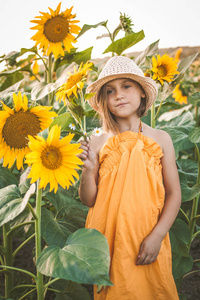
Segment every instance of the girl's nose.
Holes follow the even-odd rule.
[[[119,90],[117,91],[116,92],[116,100],[120,100],[124,98],[124,97],[121,91]]]

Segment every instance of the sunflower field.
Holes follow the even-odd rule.
[[[199,114],[200,98],[200,62],[197,52],[181,60],[181,48],[173,58],[167,53],[161,56],[158,47],[160,41],[155,41],[135,58],[126,51],[145,37],[143,30],[134,33],[131,18],[124,14],[119,15],[119,24],[114,31],[110,32],[107,20],[91,26],[87,24],[80,28],[72,7],[61,10],[61,2],[55,9],[49,8],[49,12],[42,12],[31,21],[33,33],[33,47],[29,49],[23,48],[0,57],[0,62],[5,66],[0,75],[0,246],[0,299],[75,300],[90,300],[92,297],[88,287],[94,284],[101,285],[112,285],[109,276],[109,265],[110,261],[109,250],[106,238],[98,230],[84,228],[88,208],[81,203],[78,194],[79,180],[83,163],[78,156],[81,152],[79,140],[88,138],[92,135],[101,135],[102,130],[97,114],[86,101],[94,94],[85,94],[86,86],[95,80],[108,59],[115,55],[126,55],[134,60],[144,73],[156,82],[159,90],[157,100],[147,115],[141,120],[155,128],[159,128],[169,133],[174,145],[182,192],[182,204],[177,218],[170,231],[173,259],[173,274],[181,300],[188,297],[180,290],[183,279],[200,271],[200,258],[194,258],[191,254],[191,248],[194,242],[200,239],[200,212],[199,205],[200,183],[200,118]],[[103,36],[110,39],[110,44],[104,51],[105,57],[101,59],[92,59],[92,47],[79,52],[78,41],[83,34],[87,37],[87,31],[102,26]],[[32,266],[16,265],[16,259],[28,245]],[[124,37],[117,39],[118,32],[123,33]]]

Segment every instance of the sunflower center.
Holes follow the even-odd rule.
[[[48,40],[49,42],[56,43],[63,41],[69,32],[69,24],[67,20],[64,17],[60,16],[55,16],[57,17],[53,17],[47,21],[44,25],[44,34]]]
[[[57,148],[53,146],[47,146],[42,152],[41,157],[42,163],[47,169],[51,169],[51,170],[59,168],[62,164],[62,155],[58,148]]]
[[[19,111],[9,116],[6,121],[2,131],[2,136],[7,145],[14,148],[22,148],[26,147],[28,143],[28,138],[27,140],[28,135],[34,136],[38,134],[41,131],[40,124],[38,117],[34,114],[29,111],[23,112],[25,111]]]
[[[76,85],[77,83],[81,81],[83,77],[81,73],[76,73],[78,74],[71,75],[68,80],[67,83],[67,88],[69,89]]]
[[[159,66],[158,69],[158,75],[161,77],[163,77],[167,75],[167,71],[165,67],[163,66]]]

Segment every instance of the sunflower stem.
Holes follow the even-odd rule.
[[[189,244],[189,250],[191,245],[193,238],[193,234],[195,229],[196,221],[197,220],[196,217],[198,213],[198,207],[199,199],[199,195],[197,195],[193,200],[191,216],[191,221],[189,227],[191,235],[191,238]],[[195,142],[195,146],[197,154],[198,169],[197,184],[200,184],[200,154],[199,149],[197,144]]]
[[[84,96],[82,91],[82,89],[80,93],[81,99],[81,101],[82,107],[84,111],[85,114],[85,101]],[[83,120],[83,131],[86,132],[86,116],[84,113]]]
[[[155,128],[156,121],[155,118],[155,102],[154,102],[151,108],[151,127],[154,128]]]
[[[51,83],[52,81],[53,76],[52,75],[52,61],[53,57],[51,52],[48,59],[48,68],[47,79],[47,83]],[[52,92],[48,94],[48,102],[49,106],[52,106],[53,104],[53,94]]]
[[[12,272],[9,268],[10,267],[14,266],[13,265],[12,252],[12,235],[10,235],[6,234],[10,231],[10,225],[11,224],[7,223],[3,225],[3,242],[4,252],[5,268],[6,272],[5,273],[5,298],[11,298],[11,291],[13,287],[13,276]],[[7,267],[8,267],[8,269],[6,268]]]
[[[158,108],[154,118],[155,120],[155,122],[158,116],[162,106],[163,100],[162,101],[161,99],[160,104]]]
[[[36,207],[36,212],[37,218],[35,221],[35,238],[36,256],[36,263],[41,251],[41,207],[42,193],[42,189],[39,188],[39,179],[37,182]],[[37,300],[43,300],[43,276],[37,269],[37,278],[36,282],[37,290]]]

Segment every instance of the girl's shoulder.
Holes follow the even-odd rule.
[[[155,141],[161,148],[164,154],[167,146],[173,146],[173,144],[170,136],[167,132],[163,130],[157,129],[151,127],[146,124],[143,123],[143,135],[149,137]]]
[[[105,132],[104,132],[99,136],[92,135],[90,139],[90,146],[91,150],[95,152],[98,155],[101,149],[108,139],[112,136],[113,136],[113,134]]]

